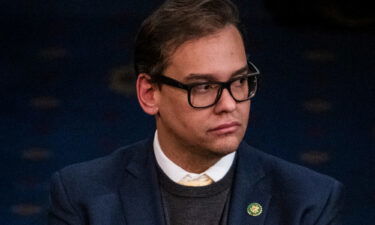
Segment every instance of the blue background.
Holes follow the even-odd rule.
[[[45,224],[48,199],[49,180],[52,173],[66,165],[106,155],[118,148],[152,135],[154,131],[154,119],[144,114],[138,105],[134,93],[135,76],[132,71],[132,52],[134,36],[141,22],[161,1],[99,0],[29,1],[0,1],[0,141],[1,145],[0,164],[0,224]],[[262,71],[262,81],[260,89],[252,104],[251,118],[246,138],[247,142],[264,151],[331,176],[343,182],[347,189],[347,200],[344,214],[346,223],[355,225],[374,224],[375,218],[374,146],[375,138],[374,98],[375,78],[375,42],[373,30],[368,28],[339,27],[308,23],[291,26],[280,22],[261,0],[248,1],[237,1],[249,34],[248,42],[251,59]]]

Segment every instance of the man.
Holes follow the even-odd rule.
[[[157,130],[153,139],[140,142],[121,149],[106,157],[92,161],[71,166],[53,175],[51,193],[51,210],[49,216],[49,224],[87,224],[104,225],[127,224],[131,225],[150,224],[177,225],[181,224],[282,225],[325,225],[339,224],[339,206],[341,202],[341,185],[335,180],[260,152],[242,141],[248,124],[251,100],[256,91],[259,70],[248,60],[236,8],[229,0],[171,0],[166,2],[143,23],[137,37],[135,52],[135,68],[138,75],[137,84],[137,94],[140,105],[146,113],[155,117]]]

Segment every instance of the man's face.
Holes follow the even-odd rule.
[[[217,104],[209,108],[199,109],[194,108],[189,105],[186,90],[180,89],[166,85],[157,90],[158,115],[156,116],[158,133],[160,142],[162,148],[177,148],[206,157],[215,156],[223,156],[236,150],[245,133],[247,127],[250,108],[250,101],[238,103],[231,97],[227,89],[224,89],[221,97]],[[179,47],[170,58],[168,66],[164,72],[164,75],[186,84],[199,82],[216,81],[224,82],[235,76],[242,75],[247,71],[237,72],[247,67],[247,63],[246,54],[241,36],[237,29],[233,26],[227,26],[216,33],[202,38],[186,42]]]

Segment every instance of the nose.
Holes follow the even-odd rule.
[[[237,105],[236,105],[237,103],[226,88],[225,87],[222,91],[220,98],[216,105],[214,109],[216,113],[229,112],[231,112],[235,110]]]

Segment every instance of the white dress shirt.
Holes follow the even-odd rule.
[[[205,171],[199,174],[189,172],[178,166],[165,155],[162,150],[159,143],[157,131],[155,133],[153,144],[154,152],[157,162],[159,166],[166,175],[173,181],[177,183],[187,176],[192,179],[196,179],[204,174],[208,176],[215,182],[216,182],[223,178],[229,170],[234,160],[235,154],[237,152],[230,153],[223,157],[217,162],[212,166]]]

